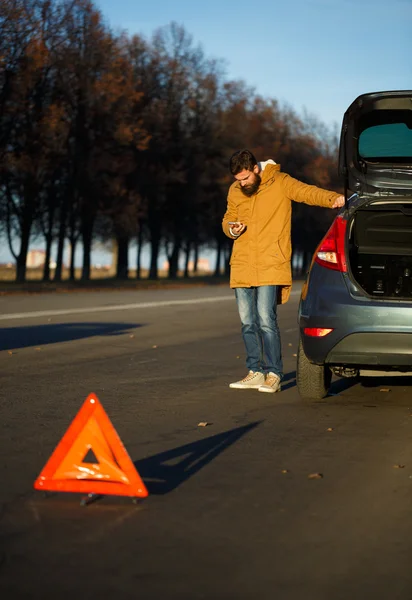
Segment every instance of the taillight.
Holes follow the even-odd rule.
[[[333,329],[327,328],[304,328],[304,334],[311,337],[323,337],[327,335],[333,331]]]
[[[343,272],[347,272],[347,267],[345,255],[345,240],[347,221],[342,216],[338,216],[334,221],[315,253],[315,262],[327,268]]]

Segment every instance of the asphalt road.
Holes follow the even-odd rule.
[[[274,599],[287,600],[391,600],[412,598],[410,560],[412,549],[412,379],[334,381],[329,398],[309,404],[300,400],[295,383],[298,290],[278,312],[282,333],[285,376],[282,393],[275,395],[229,389],[228,384],[246,374],[238,317],[232,292],[223,286],[181,290],[5,296],[0,298],[0,599],[21,599],[212,600]],[[43,494],[33,489],[33,483],[90,392],[98,396],[149,491],[149,497],[135,505],[129,499],[106,497],[81,507],[79,494]]]

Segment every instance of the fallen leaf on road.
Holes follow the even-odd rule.
[[[327,429],[328,432],[332,432],[334,429],[330,427],[328,428]]]
[[[380,391],[383,392],[389,392],[392,391],[388,388],[381,388]]]
[[[295,353],[294,352],[293,357],[297,357],[297,354]]]
[[[134,334],[130,334],[129,338],[130,336],[130,338],[134,338]]]
[[[313,473],[308,475],[308,479],[321,479],[323,478],[323,474],[319,473]]]
[[[157,348],[157,345],[153,345],[152,348],[155,349]]]
[[[288,346],[291,347],[292,347],[292,343],[289,343]]]
[[[205,427],[209,425],[209,423],[207,422],[199,422],[198,425],[198,427]]]
[[[286,474],[290,471],[288,469],[284,469],[280,472],[283,474]]]
[[[14,353],[12,351],[8,351],[8,354],[11,355]]]
[[[240,356],[236,356],[236,359],[240,359]]]
[[[405,467],[405,465],[396,464],[392,467],[394,468],[401,469]]]
[[[34,349],[37,351],[40,351],[41,349],[42,348],[38,347]]]

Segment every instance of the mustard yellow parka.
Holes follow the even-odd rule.
[[[227,209],[222,222],[222,227],[225,234],[234,241],[230,262],[230,288],[275,285],[280,287],[279,302],[284,303],[289,299],[292,284],[291,263],[291,201],[303,202],[307,204],[330,208],[340,194],[305,184],[280,171],[280,165],[269,161],[261,165],[265,168],[260,172],[261,183],[256,194],[249,198],[242,193],[240,183],[236,181],[231,186],[228,193]],[[240,221],[248,227],[237,239],[230,235],[230,221]]]

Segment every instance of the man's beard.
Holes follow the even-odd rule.
[[[254,174],[254,182],[248,185],[241,186],[241,190],[244,195],[248,197],[250,197],[254,195],[257,191],[261,183],[261,179],[260,175],[256,174]]]

